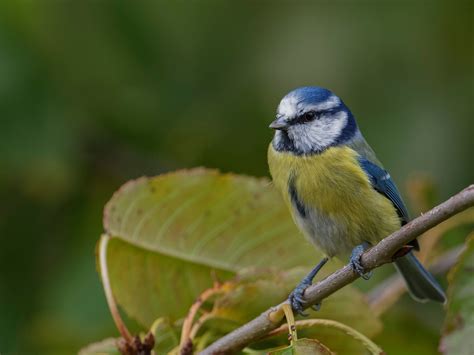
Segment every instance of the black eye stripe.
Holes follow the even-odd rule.
[[[312,111],[308,111],[295,117],[292,121],[293,124],[300,124],[312,121],[320,118],[321,114],[321,112]]]

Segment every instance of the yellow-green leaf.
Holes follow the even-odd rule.
[[[166,318],[159,318],[151,325],[150,331],[154,336],[154,343],[155,341],[154,349],[157,354],[166,354],[170,352],[174,349],[179,345],[179,328],[173,324]]]
[[[286,346],[271,350],[266,354],[270,355],[330,355],[334,353],[329,350],[324,344],[315,339],[298,339],[292,345]]]
[[[89,345],[81,349],[78,354],[81,355],[121,355],[117,348],[117,343],[118,339],[112,338],[108,338],[103,340]]]
[[[236,272],[245,267],[272,266],[287,268],[303,264],[312,265],[321,255],[301,237],[280,197],[267,180],[229,174],[221,174],[214,170],[194,169],[162,175],[154,178],[143,178],[127,183],[113,197],[104,210],[104,227],[108,234],[150,251],[207,267]]]
[[[241,269],[248,267],[276,267],[282,269],[303,265],[309,267],[321,258],[322,254],[307,243],[296,228],[283,202],[268,180],[229,174],[221,174],[213,170],[196,169],[163,175],[153,178],[142,178],[125,184],[113,197],[104,210],[104,228],[111,239],[107,256],[113,292],[118,302],[128,314],[147,326],[157,317],[166,315],[174,319],[184,316],[195,297],[213,284],[212,273],[216,272],[219,278],[228,279]]]
[[[198,295],[205,289],[212,285],[212,277],[210,268],[184,260],[163,255],[134,246],[118,238],[112,238],[108,244],[107,258],[110,278],[114,296],[118,302],[128,314],[140,322],[147,329],[157,317],[168,316],[173,320],[186,316],[188,309]],[[231,277],[233,273],[214,269],[217,277],[224,279]]]

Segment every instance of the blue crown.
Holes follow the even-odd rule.
[[[312,86],[314,87],[301,87],[294,90],[288,93],[285,97],[293,97],[300,103],[321,103],[326,101],[332,96],[336,96],[330,91],[324,88],[318,87]]]

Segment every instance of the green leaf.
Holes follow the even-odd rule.
[[[448,276],[449,283],[448,294],[448,311],[445,324],[445,329],[441,344],[440,349],[444,354],[468,355],[473,353],[474,349],[474,338],[473,340],[474,329],[474,234],[471,234],[466,243],[466,248],[462,254],[457,264],[451,271]]]
[[[114,338],[108,338],[103,340],[89,345],[81,349],[78,354],[81,355],[121,355],[117,348],[116,344],[117,344],[118,339]]]
[[[174,320],[184,317],[187,311],[198,295],[205,289],[212,285],[211,269],[202,265],[198,265],[180,259],[162,255],[136,247],[117,238],[112,238],[109,243],[107,253],[109,272],[113,293],[117,301],[128,314],[148,329],[156,317],[167,316]],[[215,270],[218,278],[227,279],[234,274],[220,270]]]
[[[334,329],[340,331],[344,335],[342,340],[340,335],[334,338],[329,338],[337,348],[334,348],[323,340],[322,343],[328,345],[331,350],[342,354],[364,354],[369,353],[375,355],[380,355],[384,354],[383,350],[373,342],[366,336],[353,328],[347,325],[331,319],[308,319],[295,321],[293,312],[288,304],[284,304],[282,308],[286,318],[287,323],[276,329],[272,333],[287,335],[291,346],[278,348],[276,353],[319,353],[317,348],[311,350],[315,345],[311,343],[312,339],[318,343],[321,342],[321,329]],[[309,342],[310,347],[301,347],[298,352],[297,340],[303,329],[309,329],[313,330],[314,334],[311,338],[307,337],[302,338]],[[351,340],[359,343],[359,347],[353,345],[342,347],[336,345],[340,343],[346,344]]]
[[[216,318],[232,321],[239,325],[249,321],[272,305],[278,304],[284,299],[305,274],[305,270],[301,268],[294,268],[286,271],[278,270],[246,270],[238,275],[236,282],[231,282],[226,288],[226,293],[217,297],[211,314]],[[363,294],[354,287],[345,287],[324,301],[321,308],[318,312],[307,310],[311,318],[322,318],[331,319],[347,325],[370,337],[378,333],[381,329],[381,324],[378,318],[371,312]],[[316,328],[317,338],[332,347],[340,348],[340,331],[335,331],[331,328],[328,332],[320,327]],[[360,342],[349,339],[343,345],[345,350],[352,345],[359,350]],[[308,335],[312,334],[312,330],[301,330]],[[329,270],[324,270],[323,277]],[[223,325],[218,323],[219,328]]]
[[[229,320],[235,322],[235,324],[242,324],[249,321],[258,314],[266,310],[269,306],[278,304],[285,299],[295,286],[305,276],[305,269],[298,267],[289,270],[267,269],[246,269],[239,273],[236,278],[227,283],[223,288],[225,293],[218,295],[214,303],[211,314],[216,318]]]
[[[179,334],[180,328],[170,322],[170,320],[166,318],[159,318],[152,325],[150,330],[154,336],[155,344],[154,349],[157,354],[165,354],[169,353],[179,345]]]
[[[212,271],[221,279],[228,279],[245,267],[275,267],[285,269],[300,265],[310,266],[323,256],[300,235],[280,197],[267,180],[229,174],[221,174],[213,170],[195,169],[163,175],[153,178],[142,178],[125,184],[111,199],[104,210],[104,226],[107,234],[112,237],[107,255],[113,294],[128,314],[148,327],[157,317],[166,315],[174,319],[183,317],[197,295],[213,284]]]
[[[299,336],[307,338],[316,338],[327,346],[336,353],[341,354],[365,354],[370,353],[366,345],[359,340],[346,333],[343,332],[339,329],[326,326],[315,326],[307,329],[302,329],[298,331]],[[377,320],[371,323],[367,323],[367,320],[371,318],[366,316],[362,318],[360,324],[357,323],[357,318],[351,319],[349,323],[354,330],[361,333],[370,338],[377,334],[381,329],[381,323]],[[350,306],[341,309],[341,313],[350,308]],[[336,316],[331,319],[342,318]]]
[[[302,264],[311,265],[322,255],[312,248],[308,249],[308,243],[302,239],[280,197],[268,180],[229,174],[221,174],[214,170],[194,169],[162,175],[154,178],[142,178],[128,183],[121,188],[107,205],[104,212],[104,227],[109,235],[120,238],[132,244],[157,253],[212,268],[236,272],[245,267],[267,266],[274,265],[284,269]]]
[[[268,352],[269,355],[330,355],[335,354],[324,345],[316,339],[298,339],[291,345],[275,349]]]

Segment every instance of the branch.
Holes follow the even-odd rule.
[[[401,247],[435,226],[454,215],[474,205],[474,185],[471,185],[441,204],[407,224],[381,241],[362,255],[361,262],[366,270],[371,270],[384,264],[392,262],[392,257]],[[269,309],[251,321],[221,338],[202,351],[201,355],[230,353],[240,350],[250,343],[259,339],[278,327],[283,317],[281,307],[287,301]],[[304,295],[306,300],[305,308],[320,302],[324,299],[343,287],[351,283],[359,277],[352,269],[350,265],[346,265],[323,280],[307,288]]]
[[[394,304],[407,290],[406,284],[397,272],[385,280],[367,294],[367,300],[372,311],[378,316],[382,314]],[[457,261],[459,256],[464,249],[463,245],[445,252],[434,261],[429,268],[429,271],[434,275],[446,273]]]

